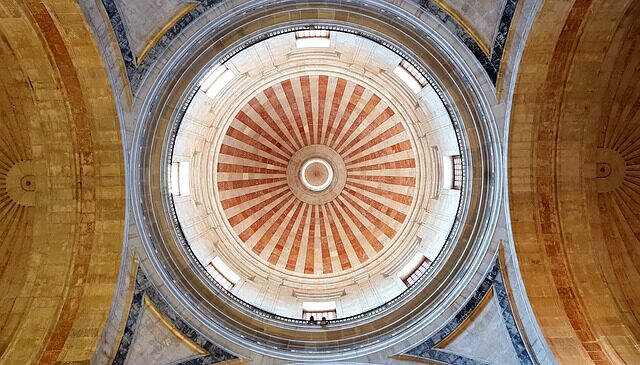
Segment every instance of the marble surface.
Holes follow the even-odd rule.
[[[498,364],[519,364],[519,360],[512,344],[511,339],[506,326],[502,318],[502,311],[497,298],[491,290],[476,309],[467,322],[452,335],[451,338],[446,340],[437,347],[442,350],[484,362]]]
[[[127,357],[132,345],[136,338],[137,328],[142,317],[141,315],[144,310],[144,303],[145,297],[152,302],[157,309],[173,327],[179,331],[186,337],[206,351],[207,355],[189,359],[179,363],[179,365],[201,365],[221,362],[238,358],[212,343],[179,317],[177,313],[173,310],[159,294],[143,272],[139,269],[136,276],[133,298],[129,312],[124,333],[121,340],[114,360],[111,365],[122,365],[127,364]]]
[[[157,60],[159,56],[179,33],[207,10],[223,1],[221,0],[200,0],[200,4],[175,23],[158,41],[151,49],[139,65],[136,64],[136,58],[132,46],[127,37],[127,31],[121,14],[114,0],[101,0],[104,6],[117,39],[129,80],[132,92],[135,94],[148,70],[153,63]]]
[[[448,352],[438,349],[438,345],[467,321],[492,288],[493,290],[494,300],[498,301],[502,315],[502,320],[505,325],[513,347],[517,356],[519,364],[524,365],[535,364],[527,350],[519,330],[516,324],[511,305],[505,287],[499,263],[496,261],[493,267],[487,275],[476,291],[458,313],[454,316],[452,320],[444,326],[431,337],[405,353],[407,355],[443,362],[447,364],[458,364],[471,365],[488,364],[485,362],[469,358],[462,355]]]
[[[466,45],[480,63],[495,86],[498,77],[500,66],[510,27],[517,6],[518,0],[507,0],[502,13],[490,55],[485,54],[481,47],[471,35],[448,13],[437,4],[431,0],[420,0],[420,5],[429,13],[436,17]]]

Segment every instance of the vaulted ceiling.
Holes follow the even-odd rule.
[[[545,3],[529,36],[520,68],[514,99],[509,150],[509,193],[514,236],[524,281],[536,316],[560,363],[635,363],[639,361],[638,345],[640,318],[640,180],[638,175],[640,160],[640,53],[638,49],[640,30],[638,2],[578,1],[564,4]]]
[[[43,2],[10,0],[0,3],[0,320],[0,362],[53,364],[60,361],[85,361],[93,355],[105,324],[115,291],[124,232],[124,165],[118,119],[109,81],[98,50],[78,4],[73,1]]]
[[[402,9],[449,38],[451,60],[437,66],[454,70],[453,62],[463,58],[473,72],[466,74],[479,94],[487,93],[497,141],[506,162],[501,171],[488,171],[501,179],[490,188],[505,188],[496,231],[483,256],[474,257],[483,266],[449,308],[441,308],[448,321],[429,323],[431,313],[421,312],[415,331],[403,341],[353,361],[402,364],[408,361],[621,364],[640,363],[640,21],[639,1],[579,0],[562,2],[530,0],[477,1],[435,0],[401,3]],[[152,358],[159,362],[217,361],[284,363],[288,361],[257,353],[194,324],[179,308],[179,300],[167,294],[158,273],[148,272],[150,257],[126,206],[125,167],[134,151],[130,145],[145,93],[152,87],[144,81],[158,76],[153,67],[163,54],[180,53],[170,46],[193,35],[187,26],[230,13],[245,1],[146,1],[96,0],[77,1],[3,0],[0,4],[0,363],[23,364],[93,363],[127,364],[139,358]],[[354,252],[327,259],[309,260],[309,253],[272,245],[262,253],[265,260],[290,271],[328,273],[365,263],[401,223],[405,199],[411,199],[411,173],[398,178],[396,158],[389,158],[378,176],[362,166],[392,150],[400,157],[401,140],[349,155],[365,174],[347,181],[347,194],[325,207],[289,203],[285,223],[316,216],[319,224],[296,227],[302,233],[286,244],[294,248],[325,231],[345,232],[350,227],[365,227],[344,236]],[[225,165],[217,170],[232,189],[224,196],[230,220],[250,217],[252,211],[234,207],[253,196],[230,174],[238,169],[237,138],[228,134]],[[352,132],[335,117],[334,133],[299,133],[283,140],[272,160],[285,164],[289,144],[328,137],[346,152]],[[281,14],[268,20],[321,18],[325,20],[337,14],[334,10],[308,10],[283,2]],[[346,24],[367,24],[366,15],[376,11],[358,1],[343,8],[362,6],[361,17],[338,19]],[[285,86],[276,87],[288,115],[296,113]],[[265,234],[252,235],[237,232],[253,249]],[[251,132],[243,143],[258,147],[263,137]],[[383,192],[364,181],[378,181],[393,187]],[[257,27],[248,20],[246,29],[229,33],[230,38]],[[252,170],[264,169],[265,159],[253,159]],[[379,207],[373,215],[358,208],[364,206]],[[247,126],[240,115],[235,122],[238,130]],[[261,155],[258,150],[247,150],[241,157]],[[254,110],[269,99],[267,95],[250,107]],[[475,176],[484,164],[474,161]],[[266,202],[273,196],[254,193]],[[488,222],[466,222],[480,228]],[[278,194],[276,181],[268,193]],[[442,83],[455,89],[452,78]],[[310,336],[322,335],[313,327]],[[476,188],[485,181],[475,178]]]

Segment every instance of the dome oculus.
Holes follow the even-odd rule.
[[[312,158],[303,163],[300,172],[300,178],[303,185],[309,190],[318,192],[327,189],[333,180],[333,169],[327,161],[321,158]]]

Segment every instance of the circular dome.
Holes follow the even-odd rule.
[[[452,189],[445,176],[455,175],[446,161],[461,153],[452,121],[436,91],[425,82],[416,89],[397,73],[400,66],[417,83],[421,74],[403,58],[377,42],[352,34],[327,30],[329,42],[324,48],[298,46],[297,32],[276,34],[236,53],[223,64],[217,62],[205,70],[187,104],[173,143],[170,183],[177,220],[186,244],[215,284],[223,286],[236,297],[257,308],[289,318],[302,317],[306,307],[317,307],[317,303],[329,303],[337,318],[353,316],[381,305],[404,292],[414,280],[407,281],[415,270],[425,271],[437,258],[451,232],[461,198],[460,190]],[[256,64],[252,55],[266,51],[270,56]]]
[[[217,191],[225,221],[244,246],[267,263],[281,269],[300,273],[322,275],[360,267],[393,242],[406,222],[414,200],[417,169],[414,150],[403,120],[397,116],[386,100],[360,84],[338,77],[320,74],[287,79],[259,91],[234,117],[221,141],[216,167]]]
[[[407,24],[394,21],[401,10],[382,2],[374,10],[329,0],[295,13],[282,2],[263,2],[233,9],[237,17],[222,17],[192,24],[184,42],[149,74],[154,81],[143,81],[145,103],[141,106],[132,155],[133,208],[147,257],[143,263],[162,295],[205,334],[215,337],[222,333],[226,344],[238,344],[281,359],[315,361],[320,353],[324,361],[348,359],[400,344],[420,328],[442,325],[448,315],[446,309],[459,296],[480,264],[475,255],[488,247],[495,222],[495,205],[501,191],[495,184],[497,158],[494,129],[486,120],[492,116],[483,95],[477,93],[473,72],[462,60],[450,57],[452,50],[442,35],[420,25],[420,21],[409,16]],[[338,131],[342,117],[332,118],[335,130],[327,130],[333,97],[326,97],[321,131],[330,143],[317,143],[318,111],[311,97],[296,98],[303,81],[308,77],[311,95],[320,76],[363,88],[363,103],[375,95],[389,107],[405,132],[383,149],[408,139],[411,148],[395,154],[390,147],[369,162],[353,160],[380,152],[378,148],[347,156],[392,126],[380,125],[350,150],[342,149],[351,142],[345,138],[359,112],[358,105]],[[254,227],[255,237],[261,237],[278,219],[282,220],[268,244],[284,247],[275,265],[268,245],[260,256],[240,236],[244,231],[231,226],[234,208],[242,210],[268,200],[258,196],[248,206],[225,208],[222,202],[256,193],[265,186],[252,187],[247,181],[266,178],[254,172],[219,172],[219,163],[240,162],[239,166],[279,171],[281,190],[291,193],[289,204],[309,207],[302,225],[303,207],[292,221],[296,208]],[[278,149],[262,135],[235,119],[256,98],[267,110],[272,103],[260,96],[263,90],[280,88],[290,81],[294,98],[290,100],[284,92],[276,98],[287,118],[281,118],[275,110],[266,112],[283,131],[277,134],[262,118],[259,125],[275,140],[282,140]],[[368,245],[375,237],[383,247],[361,262],[355,254],[352,267],[345,270],[329,249],[332,273],[324,269],[320,213],[328,236],[333,222],[346,251],[352,241]],[[278,162],[282,166],[221,153],[233,124],[254,142],[239,149],[239,139],[226,145]],[[330,302],[333,313],[327,326],[309,326],[305,313]],[[350,171],[351,167],[379,166],[413,158],[415,166],[412,173],[400,174],[398,165],[375,170]],[[328,30],[328,40],[298,44],[297,30]],[[349,193],[349,188],[371,201],[406,213],[403,223]],[[286,268],[300,226],[310,232],[302,238],[293,271]],[[229,174],[228,183],[250,185],[223,198],[219,183]],[[247,216],[237,227],[270,214],[273,202]],[[313,272],[306,261],[309,236],[313,230]],[[330,185],[318,192],[305,186],[301,172],[312,168],[306,182],[313,186]],[[373,225],[367,217],[375,217],[396,231],[394,235],[382,225]],[[374,122],[364,121],[350,133],[356,136]],[[345,90],[338,105],[349,104],[353,90]],[[281,154],[284,160],[259,149],[257,142]],[[353,183],[391,192],[375,195]],[[398,193],[410,197],[409,205],[395,201]],[[305,144],[298,123],[309,132]],[[326,164],[302,166],[314,158]],[[466,225],[469,216],[483,225]],[[335,222],[324,217],[324,212],[334,213]],[[292,220],[291,234],[282,234]],[[397,184],[414,177],[414,184]],[[311,110],[311,130],[306,111]],[[300,118],[292,116],[296,105]],[[351,175],[368,176],[360,181]],[[317,220],[311,223],[314,206]]]
[[[329,303],[337,318],[350,317],[384,304],[405,291],[415,280],[407,280],[415,270],[426,271],[436,259],[450,235],[462,195],[444,180],[455,173],[445,162],[460,154],[456,133],[442,100],[414,66],[397,54],[377,42],[352,34],[327,30],[329,42],[324,48],[298,46],[297,32],[277,34],[240,51],[223,64],[215,63],[204,71],[185,110],[173,144],[171,181],[178,180],[183,165],[189,166],[188,183],[171,183],[176,216],[186,244],[215,284],[222,285],[236,297],[263,310],[290,318],[301,318],[307,306],[316,307],[316,303]],[[418,90],[397,73],[400,66],[416,82],[423,78]],[[271,56],[257,64],[251,56],[268,49]],[[188,194],[176,193],[174,185],[189,185]]]

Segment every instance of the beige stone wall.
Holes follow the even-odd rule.
[[[509,157],[510,202],[515,240],[524,281],[536,316],[551,347],[561,364],[640,363],[640,352],[638,332],[640,301],[638,218],[640,195],[637,183],[639,117],[637,112],[639,103],[638,68],[640,56],[637,45],[640,5],[632,1],[586,1],[564,2],[549,1],[544,4],[528,39],[519,73],[513,108]]]
[[[101,334],[114,291],[123,239],[124,201],[123,156],[117,117],[109,84],[98,52],[80,10],[74,0],[50,2],[8,0],[0,2],[0,161],[0,303],[0,364],[51,363],[62,361],[88,362]]]

